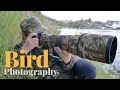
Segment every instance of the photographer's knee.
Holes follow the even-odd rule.
[[[78,77],[81,79],[95,79],[96,77],[96,70],[95,66],[91,63],[85,60],[80,60],[76,62],[74,66],[74,72],[77,76]]]

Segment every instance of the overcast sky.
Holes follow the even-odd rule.
[[[42,13],[43,14],[50,17],[54,19],[61,20],[74,20],[72,21],[81,20],[79,19],[83,18],[83,20],[90,18],[93,20],[91,21],[99,21],[106,22],[108,20],[115,20],[120,21],[120,11],[41,11]]]

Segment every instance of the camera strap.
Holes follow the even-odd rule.
[[[81,38],[86,34],[82,34],[81,36],[80,34],[77,44],[77,49],[76,52],[77,50],[77,55],[79,55],[79,45]]]

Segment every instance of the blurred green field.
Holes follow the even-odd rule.
[[[17,79],[24,78],[26,79],[30,77],[18,76],[8,76],[10,75],[6,76],[2,75],[3,74],[2,70],[4,66],[5,58],[5,51],[10,50],[12,50],[14,46],[15,45],[21,41],[21,31],[19,25],[21,20],[26,16],[33,15],[39,17],[39,18],[43,24],[44,25],[49,28],[49,33],[54,34],[58,34],[58,33],[55,29],[54,31],[55,24],[51,23],[46,23],[46,21],[44,17],[40,12],[26,11],[0,11],[0,69],[1,67],[0,71],[1,69],[0,74],[0,78],[2,79],[6,78],[4,79],[9,79],[9,78],[13,79]],[[109,75],[104,72],[99,66],[97,63],[93,63],[96,67],[97,75],[96,79],[110,79]],[[31,77],[35,79],[37,77]]]
[[[96,72],[97,74],[96,79],[112,79],[108,74],[104,72],[102,68],[100,67],[98,63],[100,62],[98,62],[92,61],[90,62],[94,64],[96,68]]]

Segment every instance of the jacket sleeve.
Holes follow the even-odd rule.
[[[67,64],[65,64],[63,60],[62,60],[61,64],[65,71],[66,70],[71,70],[74,66],[75,63],[79,60],[80,60],[80,57],[75,55],[72,55],[72,57],[69,63]]]
[[[19,61],[19,55],[21,55],[20,52],[21,48],[22,50],[22,45],[18,44],[14,47],[14,51],[18,53],[17,61],[18,59]]]
[[[17,44],[16,46],[15,44],[14,51],[17,52],[19,55],[20,53],[21,48],[22,50],[22,45],[21,44]]]
[[[20,54],[20,50],[23,48],[19,47],[21,48],[15,49],[13,50],[18,53],[19,56]]]
[[[18,57],[16,58],[19,62],[20,60],[20,55],[24,55],[20,53],[20,50],[22,50],[22,45],[16,45],[14,49],[14,51],[18,53]],[[35,70],[39,69],[41,68],[38,68],[35,61],[32,61],[32,65]],[[28,54],[24,54],[25,56],[25,66],[27,66],[27,59],[26,55],[30,55],[30,52],[26,53]],[[35,50],[36,50],[36,49],[35,48]]]

